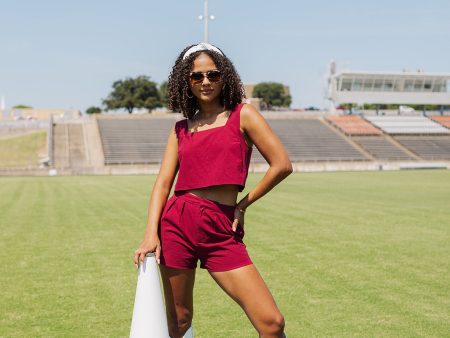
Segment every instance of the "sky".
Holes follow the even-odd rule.
[[[336,60],[338,70],[393,71],[422,69],[431,72],[450,72],[450,0],[338,0],[271,0],[209,0],[209,14],[216,16],[209,26],[209,41],[220,47],[233,62],[244,83],[256,83],[266,81],[280,82],[289,85],[293,101],[291,107],[296,108],[315,106],[321,108],[326,107],[325,92],[325,77],[330,60]],[[203,23],[197,17],[203,13],[203,0],[134,0],[130,1],[108,0],[0,0],[0,97],[4,96],[7,109],[20,104],[41,108],[80,109],[83,113],[89,106],[102,106],[102,100],[108,96],[114,81],[140,75],[150,76],[153,81],[160,83],[166,80],[176,58],[184,47],[203,41]]]

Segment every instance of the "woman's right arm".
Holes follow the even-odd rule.
[[[161,215],[174,181],[175,177],[177,173],[179,164],[178,159],[178,140],[175,132],[175,128],[173,128],[170,133],[164,154],[159,173],[153,187],[149,204],[147,226],[144,234],[144,238],[139,247],[135,252],[134,257],[134,264],[138,267],[139,262],[143,262],[145,255],[149,252],[155,252],[156,259],[159,264],[160,256],[160,241],[158,237],[158,227]]]

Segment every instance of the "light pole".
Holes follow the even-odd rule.
[[[215,17],[214,15],[209,15],[208,12],[208,0],[204,0],[204,13],[198,17],[199,19],[204,21],[204,42],[207,43],[208,43],[209,34],[208,29],[208,23],[209,19],[214,21]]]

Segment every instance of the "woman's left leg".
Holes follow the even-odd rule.
[[[282,338],[284,330],[284,318],[277,306],[269,290],[255,266],[252,264],[239,268],[222,272],[214,272],[210,271],[211,275],[221,288],[242,307],[261,338]]]

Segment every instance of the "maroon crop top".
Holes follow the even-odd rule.
[[[187,119],[176,122],[175,126],[178,142],[179,169],[177,182],[175,186],[175,191],[194,189],[227,184],[234,184],[239,186],[239,192],[244,189],[248,171],[252,149],[246,143],[243,134],[240,129],[240,114],[243,104],[238,104],[230,114],[225,125],[200,131],[192,132],[188,131],[188,126]]]

